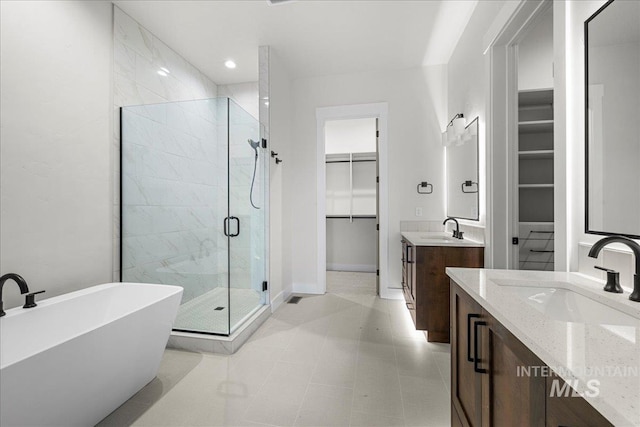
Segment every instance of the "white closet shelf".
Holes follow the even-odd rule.
[[[541,189],[544,188],[554,188],[554,184],[519,184],[518,187],[521,188]]]
[[[326,163],[337,163],[360,162],[369,162],[377,160],[377,152],[358,152],[356,153],[337,153],[327,154],[325,159]]]
[[[518,123],[520,133],[536,133],[553,132],[554,120],[537,120],[535,121],[522,121]]]
[[[554,156],[554,150],[532,150],[528,151],[520,151],[518,152],[520,159],[533,159],[531,160],[538,159],[552,159]]]
[[[543,226],[554,225],[554,222],[552,221],[544,221],[528,222],[523,221],[519,222],[519,225],[530,226]]]

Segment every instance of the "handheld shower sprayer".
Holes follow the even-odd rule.
[[[250,146],[254,149],[255,153],[254,164],[254,168],[251,186],[250,193],[250,202],[253,208],[258,209],[260,209],[260,207],[256,206],[253,201],[253,190],[255,181],[257,165],[258,157],[258,148],[260,144],[260,141],[253,141],[252,139],[248,139],[248,142]]]
[[[258,141],[253,141],[252,139],[248,139],[248,141],[249,145],[253,148],[256,154],[257,157],[258,153],[258,149],[260,142]]]

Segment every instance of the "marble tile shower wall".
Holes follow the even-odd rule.
[[[127,281],[178,284],[184,287],[183,302],[187,301],[204,293],[219,285],[226,285],[226,239],[219,226],[226,215],[227,198],[226,173],[226,144],[216,144],[220,127],[227,127],[216,122],[217,100],[188,101],[184,106],[179,103],[173,103],[125,108],[123,112],[123,169],[122,177],[124,186],[123,213],[127,219],[123,229],[123,279]]]
[[[113,138],[114,190],[114,237],[113,248],[114,280],[119,280],[120,239],[119,192],[119,181],[120,133],[119,108],[123,106],[158,104],[158,103],[213,98],[217,97],[217,86],[199,70],[117,7],[114,6],[114,130]],[[193,118],[198,114],[188,109],[194,106],[183,104],[175,107],[184,109],[184,116]],[[181,223],[187,225],[191,221],[190,215],[198,215],[184,209]],[[178,129],[190,122],[177,120],[174,124]],[[205,246],[210,244],[203,238],[198,244]],[[181,117],[178,112],[172,117]],[[161,75],[157,71],[163,71],[165,75]],[[155,113],[149,109],[148,114]],[[173,154],[167,151],[166,156]],[[146,118],[153,119],[153,115]]]

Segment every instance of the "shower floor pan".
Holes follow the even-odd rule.
[[[189,330],[194,332],[172,331],[167,347],[195,351],[228,354],[235,353],[242,345],[270,315],[270,307],[266,305],[259,305],[259,295],[251,289],[231,289],[231,323],[232,327],[230,336],[221,336],[198,333],[200,331],[211,333],[226,332],[229,319],[229,303],[228,288],[217,288],[180,305],[173,329]]]

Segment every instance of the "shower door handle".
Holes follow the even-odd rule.
[[[240,221],[238,217],[232,216],[230,218],[231,220],[235,220],[237,222],[237,226],[236,230],[237,230],[235,234],[230,234],[230,237],[235,237],[239,235],[240,233]]]
[[[227,217],[225,218],[223,223],[224,227],[224,232],[225,236],[230,237],[235,237],[239,235],[240,233],[240,223],[239,218],[238,218],[234,216],[230,216],[232,217]],[[229,228],[228,223],[229,225],[229,220],[233,220],[237,221],[237,229],[236,233],[229,233]]]

